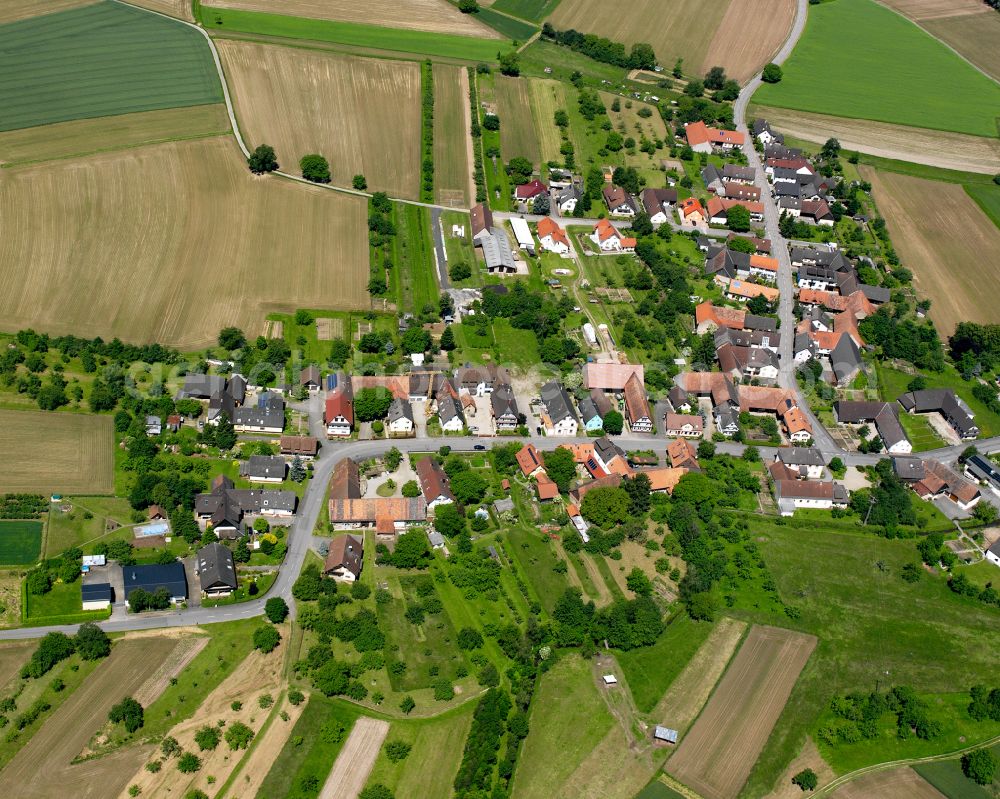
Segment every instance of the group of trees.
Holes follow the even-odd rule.
[[[49,671],[58,663],[76,653],[84,660],[98,660],[110,654],[111,643],[106,633],[95,624],[85,623],[79,627],[76,635],[71,637],[59,632],[52,632],[43,637],[29,660],[21,669],[20,676],[24,679],[41,677]]]
[[[375,192],[370,200],[368,222],[370,246],[380,253],[380,257],[372,260],[368,291],[373,296],[383,296],[388,290],[385,272],[392,269],[393,265],[389,259],[393,240],[398,233],[392,218],[393,204],[385,192]]]
[[[109,721],[113,724],[122,724],[128,733],[134,733],[144,725],[144,710],[141,704],[132,697],[126,697],[111,707],[108,716]]]
[[[135,588],[129,595],[128,602],[131,612],[136,613],[152,610],[164,610],[170,607],[172,599],[170,592],[167,588],[162,586],[151,592],[141,588]]]
[[[868,344],[880,348],[882,356],[886,358],[900,359],[910,362],[919,368],[934,371],[942,371],[944,367],[944,351],[935,327],[930,321],[921,322],[908,318],[898,318],[888,307],[883,306],[874,314],[867,317],[859,323],[859,332]]]
[[[556,30],[550,23],[546,22],[542,28],[542,37],[583,54],[597,61],[629,69],[653,69],[657,64],[655,53],[651,45],[644,43],[636,43],[627,51],[625,45],[593,34],[584,34],[572,29],[563,31]]]
[[[890,459],[881,459],[874,468],[876,481],[871,488],[860,489],[851,493],[850,507],[867,525],[882,527],[888,537],[894,537],[900,525],[913,526],[917,523],[916,511],[913,506],[913,495],[895,474]]]
[[[926,703],[918,697],[915,691],[910,686],[896,686],[886,693],[875,691],[868,694],[856,693],[834,697],[831,703],[833,714],[844,721],[835,726],[829,725],[821,729],[817,735],[830,746],[839,743],[854,743],[878,738],[881,733],[880,722],[883,717],[890,714],[896,717],[897,737],[904,741],[914,735],[923,740],[932,740],[942,735],[943,727],[937,719],[930,716]]]
[[[57,580],[67,583],[75,582],[81,573],[81,567],[83,552],[79,547],[71,547],[65,551],[57,558],[45,560],[37,567],[28,573],[25,584],[28,593],[34,595],[42,595],[50,591],[53,583]]]
[[[431,203],[434,199],[434,175],[433,144],[434,96],[432,63],[428,58],[421,66],[421,110],[422,116],[421,143],[421,172],[422,178],[420,199]],[[476,0],[472,0],[474,6]]]
[[[617,600],[609,606],[598,610],[592,601],[584,602],[579,588],[567,588],[557,601],[553,610],[555,640],[561,646],[583,646],[585,654],[594,651],[594,642],[605,641],[616,649],[627,650],[650,645],[656,641],[664,627],[661,613],[655,601],[648,595],[640,593],[632,600]]]

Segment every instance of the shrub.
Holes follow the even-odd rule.
[[[287,618],[289,611],[287,604],[283,598],[279,597],[272,597],[267,600],[265,604],[265,615],[272,623],[277,624],[282,622]]]
[[[302,157],[300,161],[300,166],[302,173],[302,177],[312,182],[323,183],[330,183],[331,179],[330,169],[327,159],[321,155],[317,154],[310,154]]]
[[[206,725],[200,728],[196,733],[194,737],[195,742],[201,751],[214,750],[218,745],[221,738],[221,734],[217,726]]]
[[[228,727],[225,733],[225,740],[231,750],[246,749],[250,742],[254,736],[253,730],[245,724],[241,722],[236,722]]]
[[[793,784],[797,786],[803,791],[812,791],[817,787],[818,781],[817,775],[809,767],[797,773],[791,780]]]
[[[142,705],[132,697],[126,697],[110,709],[108,716],[109,721],[115,724],[123,723],[127,732],[133,733],[144,725],[144,713]]]
[[[385,747],[385,752],[388,759],[392,762],[399,762],[407,757],[411,750],[411,745],[402,741],[395,740],[388,742]]]
[[[255,648],[260,650],[266,654],[271,652],[279,645],[281,638],[280,633],[273,626],[261,626],[256,629],[253,634],[253,643]]]
[[[201,767],[201,761],[199,757],[192,753],[184,752],[178,760],[177,767],[181,773],[189,774],[198,771]]]

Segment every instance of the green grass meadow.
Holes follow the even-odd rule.
[[[497,0],[490,8],[495,10],[537,23],[541,22],[553,12],[559,4],[560,0]]]
[[[1000,86],[911,22],[871,0],[838,0],[810,7],[805,32],[784,67],[784,77],[780,83],[763,85],[753,97],[756,103],[852,118],[858,118],[991,137],[998,136],[997,113],[1000,108]]]
[[[197,32],[159,16],[114,2],[101,2],[91,5],[29,19],[0,26],[0,71],[5,84],[0,130],[10,130],[72,120],[125,114],[135,112],[216,103],[222,101],[222,91],[209,47]]]
[[[479,20],[511,40],[524,42],[539,30],[536,26],[500,13],[489,7],[481,6],[476,16]]]
[[[991,786],[981,786],[968,779],[963,773],[958,759],[918,764],[912,767],[915,771],[948,799],[995,799],[1000,793],[1000,773],[996,776]],[[1000,745],[994,745],[991,749],[995,757],[1000,758]]]
[[[32,563],[37,560],[40,554],[43,528],[43,523],[39,521],[21,521],[1,520],[0,525],[0,565],[24,565]]]
[[[499,41],[458,35],[399,29],[336,21],[309,19],[276,14],[241,11],[211,7],[203,5],[201,11],[202,24],[208,29],[249,33],[332,43],[412,54],[476,61],[495,62]]]

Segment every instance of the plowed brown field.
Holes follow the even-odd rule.
[[[717,65],[724,66],[729,76],[742,84],[759,71],[778,50],[789,34],[795,15],[795,0],[740,0],[730,4],[707,50],[702,65],[702,74]]]
[[[765,744],[802,669],[816,644],[814,636],[772,627],[754,626],[698,719],[667,764],[666,771],[707,799],[733,799],[739,792]]]
[[[416,199],[419,190],[420,144],[420,73],[417,63],[348,57],[288,47],[220,39],[218,46],[235,98],[238,116],[252,147],[263,142],[273,145],[283,170],[298,174],[298,160],[307,153],[320,153],[328,159],[334,184],[350,186],[354,174],[365,174],[369,189],[385,191],[395,196]]]
[[[220,328],[229,325],[258,331],[267,312],[303,308],[367,308],[368,254],[365,201],[278,178],[252,176],[231,138],[216,138],[158,145],[89,158],[0,171],[0,216],[6,229],[0,240],[0,283],[7,287],[0,298],[0,315],[8,329],[34,327],[55,334],[114,337],[133,342],[155,341],[191,350],[214,342]]]
[[[911,769],[907,767],[888,771],[878,772],[848,783],[833,794],[834,799],[871,799],[876,796],[880,799],[946,799],[941,793]]]

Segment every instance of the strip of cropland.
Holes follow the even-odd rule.
[[[270,12],[278,8],[285,14],[296,17],[353,23],[372,24],[387,28],[432,32],[483,38],[500,38],[490,28],[478,22],[475,15],[461,13],[456,6],[446,0],[373,0],[361,4],[353,0],[283,0],[279,4],[269,0],[213,0],[209,13],[216,8],[253,12]]]
[[[624,44],[629,48],[635,42],[646,42],[652,46],[660,63],[671,66],[677,58],[684,58],[685,72],[697,70],[704,60],[710,45],[730,5],[730,0],[717,0],[707,3],[700,0],[635,0],[626,8],[610,9],[607,0],[562,0],[551,16],[550,23],[559,30],[572,29],[605,37]]]
[[[701,66],[702,74],[717,65],[724,66],[729,77],[743,83],[758,71],[773,56],[788,37],[795,15],[795,0],[741,0],[730,3],[709,45]]]
[[[113,491],[112,418],[80,414],[57,414],[41,412],[0,410],[0,490],[11,492],[106,494]]]
[[[89,4],[94,0],[6,0],[0,7],[0,25],[45,14],[49,14]]]
[[[552,13],[559,4],[560,0],[497,0],[490,7],[494,10],[518,17],[532,22],[539,23]]]
[[[708,799],[734,799],[744,783],[766,742],[802,669],[816,644],[816,639],[812,636],[772,627],[754,626],[698,719],[668,763],[667,772]]]
[[[234,96],[241,126],[252,144],[265,142],[273,146],[283,170],[298,173],[298,160],[307,153],[320,153],[329,159],[333,183],[350,187],[354,175],[364,174],[370,189],[410,199],[417,198],[420,160],[420,78],[418,64],[351,57],[292,47],[220,39],[218,46]]]
[[[834,792],[832,796],[836,799],[867,799],[872,796],[881,799],[945,799],[945,796],[913,770],[907,767],[877,772],[848,783]]]
[[[112,796],[125,789],[128,778],[142,763],[149,751],[147,747],[131,747],[119,750],[108,756],[71,765],[71,761],[77,756],[104,721],[111,706],[136,691],[160,666],[178,644],[178,638],[146,637],[118,642],[111,654],[43,725],[0,774],[0,788],[5,794],[23,799],[48,799],[72,787],[73,795],[88,799]]]
[[[281,15],[201,6],[202,24],[209,30],[230,31],[331,43],[391,52],[458,59],[473,62],[496,62],[499,40],[433,32],[395,29],[360,23],[310,19]]]
[[[196,31],[160,16],[114,2],[102,2],[0,26],[0,73],[5,79],[4,110],[0,118],[0,130],[11,130],[65,121],[222,102],[222,91],[208,45]]]
[[[497,109],[501,124],[500,132],[502,153],[505,160],[517,157],[524,157],[537,166],[540,162],[539,140],[533,120],[530,85],[528,80],[507,77],[500,75],[495,78]]]
[[[990,137],[997,137],[996,109],[1000,106],[1000,86],[911,22],[871,0],[840,0],[811,7],[804,34],[785,65],[782,82],[763,85],[754,95],[755,102],[765,105]]]
[[[304,308],[369,308],[365,200],[276,178],[252,176],[231,138],[220,137],[137,148],[72,162],[62,161],[4,170],[0,186],[0,217],[5,220],[5,234],[0,240],[0,279],[8,288],[0,299],[0,316],[12,330],[33,326],[55,334],[115,337],[134,342],[156,341],[190,350],[212,343],[221,327],[234,324],[251,333],[262,330],[266,313]]]
[[[433,68],[434,104],[434,176],[435,192],[438,203],[467,209],[471,199],[469,195],[471,180],[469,116],[468,80],[465,68],[436,63]]]
[[[862,175],[873,184],[873,194],[903,263],[913,271],[915,282],[922,296],[933,298],[930,315],[942,335],[950,335],[961,320],[988,323],[996,321],[995,296],[1000,287],[995,266],[986,254],[1000,252],[1000,231],[960,185],[939,182],[862,167]]]

